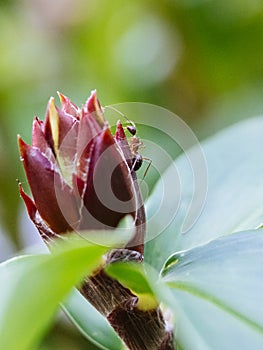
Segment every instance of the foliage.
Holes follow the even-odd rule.
[[[249,1],[223,0],[219,2],[202,0],[158,1],[137,0],[130,2],[98,0],[94,1],[73,0],[59,1],[12,0],[0,2],[1,49],[0,66],[1,79],[0,84],[0,255],[1,261],[26,245],[22,232],[26,231],[26,237],[32,237],[33,233],[26,227],[17,188],[16,177],[24,183],[24,176],[18,161],[16,138],[17,133],[23,134],[29,143],[30,132],[28,127],[33,115],[43,116],[45,105],[52,91],[60,90],[73,97],[76,103],[81,103],[96,86],[103,104],[127,101],[143,101],[166,107],[182,116],[194,129],[202,137],[212,134],[226,125],[262,113],[263,105],[262,99],[263,3],[256,0]],[[181,157],[175,161],[184,179],[182,205],[177,217],[162,234],[146,245],[146,261],[159,272],[168,257],[176,251],[194,249],[196,245],[208,243],[210,239],[241,230],[251,230],[262,223],[261,189],[261,152],[262,146],[260,134],[262,125],[260,119],[254,119],[204,143],[209,172],[209,185],[206,205],[200,217],[189,233],[180,236],[178,230],[185,215],[184,205],[189,205],[187,182],[189,178],[185,160]],[[77,309],[80,329],[94,340],[98,330],[96,318],[93,314],[94,323],[87,325],[82,301],[76,301],[77,307],[72,311],[73,319]],[[148,215],[152,216],[160,188],[159,182],[148,202]],[[139,135],[158,139],[159,135],[139,127]],[[68,337],[64,334],[66,340],[53,348],[69,349]],[[165,142],[165,147],[170,154],[175,154],[175,145]],[[133,114],[128,116],[139,125],[141,115]],[[170,187],[173,180],[168,170],[164,175]],[[47,342],[41,345],[41,350],[50,350],[51,344]],[[150,170],[146,178],[152,184],[152,175]],[[104,333],[103,321],[99,319],[98,323]],[[83,349],[92,346],[85,342]],[[182,320],[186,315],[181,311]],[[82,349],[82,342],[77,345]],[[153,227],[160,223],[155,221]]]
[[[262,147],[261,131],[263,126],[263,118],[258,118],[248,122],[243,122],[222,132],[204,143],[204,151],[208,160],[209,187],[206,208],[188,233],[179,232],[185,217],[181,214],[157,237],[147,243],[144,270],[131,264],[118,264],[110,266],[108,273],[142,296],[147,295],[164,303],[172,311],[175,327],[176,337],[182,350],[201,349],[261,349],[263,342],[263,313],[260,307],[263,289],[262,281],[263,265],[263,240],[262,229],[254,229],[261,224],[262,216],[260,196],[262,185],[262,162],[259,161]],[[75,246],[59,251],[53,255],[44,255],[17,257],[2,264],[0,268],[1,286],[1,344],[6,349],[28,349],[40,340],[50,323],[58,304],[84,273],[94,268],[105,248],[84,244],[84,246]],[[63,307],[85,335],[101,349],[123,349],[122,345],[107,323],[78,293],[74,293],[65,303]],[[158,183],[148,201],[148,215],[151,215],[160,190]],[[184,175],[186,164],[182,156],[176,162]],[[172,187],[168,169],[164,175],[165,184]],[[189,198],[187,191],[182,194],[182,206],[186,211],[185,198]],[[149,231],[157,228],[157,221],[152,220]],[[160,215],[157,220],[165,220],[166,216]],[[241,154],[247,161],[240,162]],[[246,142],[240,142],[246,133]],[[21,335],[12,338],[13,333]],[[31,336],[27,336],[29,328]]]

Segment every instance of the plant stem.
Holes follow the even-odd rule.
[[[92,277],[87,278],[82,285],[80,290],[83,295],[100,313],[106,317],[111,325],[126,345],[129,350],[175,350],[174,344],[173,333],[170,329],[168,329],[161,310],[159,307],[146,311],[138,309],[138,297],[122,285],[116,280],[110,277],[105,273],[103,267],[95,272]],[[113,263],[119,261],[135,261],[142,264],[143,258],[139,252],[126,249],[116,249],[108,254],[106,264]]]

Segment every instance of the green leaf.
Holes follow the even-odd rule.
[[[148,281],[149,277],[148,275],[150,273],[153,277],[153,271],[149,271],[147,275],[147,271],[142,264],[125,262],[114,262],[108,266],[105,270],[111,277],[116,279],[124,286],[132,291],[138,298],[138,308],[145,310],[153,309],[157,307],[158,303],[152,288]]]
[[[104,317],[89,303],[85,299],[77,290],[74,290],[66,301],[62,305],[65,312],[80,331],[82,333],[91,341],[101,349],[110,350],[121,350],[125,349],[125,348],[122,342],[108,322],[105,317]]]
[[[170,290],[161,293],[161,298],[173,309],[176,327],[176,337],[184,350],[212,350],[231,350],[235,349],[250,350],[261,350],[263,346],[263,310],[261,306],[262,302],[263,288],[263,230],[255,230],[246,232],[236,233],[218,239],[199,247],[177,253],[170,258],[164,267],[162,281]]]
[[[85,299],[77,290],[74,290],[68,299],[62,305],[64,310],[79,330],[91,341],[100,348],[108,350],[121,350],[125,348],[120,338],[116,334],[106,319],[89,303]],[[98,231],[83,231],[81,234],[83,238],[89,241],[110,246],[124,246],[133,236],[135,231],[132,216],[126,216],[119,224],[118,228],[111,232],[102,230]]]
[[[143,293],[152,294],[152,290],[146,278],[142,265],[137,263],[130,263],[126,262],[120,263],[116,262],[109,265],[105,270],[107,274],[116,279],[122,284],[136,293]]]
[[[113,230],[98,230],[78,231],[79,239],[83,239],[92,244],[99,245],[112,248],[117,247],[115,248],[125,247],[127,244],[133,237],[135,233],[135,228],[133,219],[130,215],[126,215],[120,222],[118,227]],[[73,232],[73,239],[75,242],[76,238]]]
[[[220,236],[239,231],[255,228],[263,222],[263,164],[262,159],[263,139],[262,135],[263,125],[263,118],[259,117],[245,121],[226,129],[206,141],[202,145],[207,164],[208,181],[206,184],[206,172],[204,168],[193,174],[191,161],[196,163],[194,168],[198,169],[198,164],[202,165],[200,152],[197,147],[190,151],[192,161],[184,155],[178,158],[164,174],[154,190],[147,203],[148,228],[147,237],[148,242],[145,246],[145,260],[159,270],[168,256],[177,251],[191,248],[207,242]],[[204,196],[207,189],[207,194],[205,202],[200,201]],[[176,174],[175,166],[179,175],[179,180]]]
[[[24,256],[12,259],[0,265],[0,348],[7,350],[28,350],[33,348],[37,345],[47,329],[58,307],[60,301],[64,299],[73,287],[85,276],[92,272],[99,264],[101,260],[101,256],[108,250],[105,247],[92,245],[84,240],[73,243],[71,239],[68,243],[63,241],[63,249],[60,244],[58,250],[54,249],[54,253],[50,254],[33,256]]]

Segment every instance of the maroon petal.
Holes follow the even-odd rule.
[[[136,250],[143,254],[144,246],[144,239],[146,227],[145,224],[146,220],[145,211],[141,194],[139,186],[137,180],[136,172],[132,170],[131,175],[133,181],[137,202],[137,209],[135,225],[136,225],[136,233],[134,238],[130,241],[128,245],[130,249]],[[130,169],[132,168],[132,153],[129,145],[122,125],[120,121],[118,121],[115,135],[115,139],[117,143],[121,149],[123,153],[127,163]]]
[[[54,102],[54,98],[51,98],[49,101],[45,120],[44,129],[45,138],[52,149],[55,155],[60,168],[61,172],[68,183],[71,184],[71,175],[75,168],[77,140],[79,120],[56,107]]]
[[[136,200],[132,178],[127,164],[113,138],[108,128],[101,133],[95,140],[91,158],[90,167],[88,175],[87,185],[84,197],[84,209],[83,207],[80,229],[102,229],[116,227],[121,219],[128,214],[132,214],[135,218],[136,208]]]
[[[30,218],[38,230],[40,234],[44,241],[48,242],[49,241],[56,237],[56,235],[47,225],[40,216],[38,212],[34,202],[32,200],[24,191],[21,184],[19,184],[19,191],[21,196],[24,201]]]
[[[48,103],[45,120],[44,125],[44,131],[45,137],[48,142],[52,147],[54,149],[59,148],[63,141],[66,136],[67,136],[71,129],[76,129],[75,134],[75,138],[73,134],[71,138],[76,144],[76,139],[78,123],[78,119],[71,115],[66,113],[62,110],[55,106],[54,98],[52,96]]]
[[[56,108],[58,115],[59,120],[59,124],[58,129],[59,127],[58,144],[58,152],[61,159],[63,157],[64,165],[73,167],[76,157],[77,143],[79,124],[79,120],[76,119],[66,114],[60,109]]]
[[[58,146],[59,148],[64,141],[64,140],[72,130],[74,130],[74,134],[69,138],[72,138],[72,143],[74,142],[76,146],[76,138],[78,129],[78,125],[79,121],[75,118],[64,112],[57,107],[56,106],[57,115],[58,113],[59,125],[59,135]]]
[[[72,176],[72,181],[73,193],[75,197],[78,204],[79,209],[80,208],[82,204],[83,199],[83,195],[86,187],[86,181],[85,181],[81,178],[76,175],[78,174],[73,173]]]
[[[97,97],[97,93],[96,90],[94,90],[91,92],[91,96],[88,99],[86,103],[87,109],[90,113],[97,111],[102,111],[100,103]]]
[[[79,109],[70,99],[61,93],[59,92],[57,92],[58,95],[60,99],[62,110],[64,112],[68,114],[77,119],[79,119],[80,110]]]
[[[29,216],[32,221],[35,217],[37,210],[37,209],[34,202],[33,201],[24,191],[22,187],[21,183],[19,183],[19,191],[21,196],[25,203],[28,213]]]
[[[115,137],[116,141],[119,141],[126,140],[126,135],[123,128],[122,124],[120,120],[118,120],[116,130]]]
[[[78,136],[77,147],[77,162],[76,177],[79,182],[73,181],[73,186],[78,182],[78,189],[82,191],[79,195],[82,197],[86,188],[87,178],[90,166],[91,156],[94,146],[95,139],[98,135],[107,125],[104,118],[102,109],[99,102],[97,98],[96,91],[94,90],[86,103],[83,107],[81,111],[80,123]],[[80,182],[82,186],[79,186]]]
[[[47,142],[55,154],[55,146],[52,133],[51,119],[50,112],[51,104],[54,104],[54,99],[52,96],[49,100],[46,111],[46,114],[44,124],[44,132],[45,138]]]
[[[32,146],[38,148],[54,165],[55,161],[55,158],[53,152],[45,138],[45,136],[43,130],[43,122],[36,117],[35,118],[33,122],[32,133]]]
[[[77,225],[79,218],[78,209],[72,191],[68,185],[66,185],[58,172],[46,157],[36,148],[28,145],[19,137],[18,139],[21,157],[36,206],[41,216],[52,230],[57,233],[65,232],[73,229]]]
[[[132,168],[132,152],[131,152],[129,144],[127,140],[126,135],[123,128],[121,121],[119,120],[117,123],[116,131],[115,135],[115,139],[117,143],[121,149],[123,153],[127,163],[130,169]]]
[[[93,117],[101,127],[103,127],[107,124],[104,118],[103,112],[99,101],[97,97],[96,90],[93,90],[91,94],[84,107],[85,107],[87,112],[91,113]]]
[[[46,145],[47,147],[47,142],[44,135],[43,130],[43,122],[36,117],[35,117],[33,121],[32,130],[32,146],[39,148],[43,153],[45,153]]]
[[[87,174],[89,169],[90,163],[91,154],[93,149],[95,139],[100,132],[101,128],[96,121],[89,112],[87,112],[83,107],[80,121],[78,137],[77,144],[77,177],[81,179],[86,183],[87,179]]]

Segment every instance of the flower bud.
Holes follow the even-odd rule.
[[[135,172],[131,168],[130,164],[132,157],[128,142],[121,123],[118,122],[115,137],[111,134],[108,123],[104,119],[103,111],[97,98],[95,90],[80,110],[70,99],[60,93],[61,109],[56,106],[52,97],[49,101],[44,122],[35,117],[33,122],[32,135],[32,146],[26,144],[19,135],[18,141],[21,158],[32,194],[33,200],[25,193],[20,184],[20,193],[26,205],[30,217],[38,229],[43,239],[47,241],[69,231],[111,229],[117,227],[121,219],[127,215],[132,215],[136,229],[135,238],[126,246],[130,249],[142,252],[145,229],[145,213]]]

